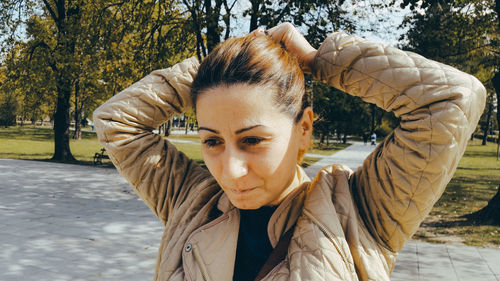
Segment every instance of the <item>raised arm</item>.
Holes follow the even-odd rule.
[[[171,211],[184,202],[194,187],[203,188],[203,182],[211,181],[208,172],[189,159],[161,136],[151,131],[168,120],[175,113],[181,113],[191,106],[190,89],[191,82],[196,74],[199,64],[196,59],[190,58],[170,68],[155,71],[150,74],[110,99],[96,110],[93,116],[98,138],[107,151],[112,161],[119,171],[127,180],[143,200],[165,224]]]
[[[395,252],[401,249],[404,242],[414,234],[421,222],[441,195],[454,173],[460,159],[464,152],[469,138],[476,126],[484,107],[485,99],[485,90],[481,83],[474,77],[449,66],[427,59],[419,55],[368,41],[360,38],[340,33],[332,33],[318,49],[313,66],[313,74],[316,78],[348,93],[360,97],[365,101],[373,103],[387,111],[393,111],[401,120],[400,124],[366,160],[351,178],[351,190],[361,217],[372,235],[383,245]]]

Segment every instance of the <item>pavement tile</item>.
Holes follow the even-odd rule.
[[[490,270],[496,275],[497,280],[500,281],[500,249],[482,248],[477,248],[478,252],[481,256],[483,260],[485,260],[488,265]]]
[[[461,246],[447,245],[447,250],[456,272],[459,280],[481,280],[496,281],[494,276],[490,269],[490,268],[481,255],[476,247],[467,247]]]
[[[13,281],[61,281],[76,280],[70,275],[64,276],[60,276],[56,277],[53,272],[52,272],[29,265],[25,266],[15,264],[11,264],[6,267],[8,269],[5,271],[0,271],[0,280]]]
[[[455,270],[447,252],[444,244],[440,244],[418,243],[417,248],[419,267],[419,280],[458,280],[456,274]]]
[[[402,251],[398,254],[397,261],[395,268],[391,277],[391,280],[395,281],[412,280],[418,276],[418,264],[417,243],[411,241],[405,245]]]
[[[24,280],[128,280],[126,276],[143,276],[134,280],[152,280],[163,227],[161,223],[146,206],[141,202],[121,176],[113,169],[105,169],[92,167],[43,162],[0,159],[0,170],[2,174],[0,204],[1,217],[0,240],[2,244],[0,255],[0,281]],[[24,170],[27,175],[20,175]]]

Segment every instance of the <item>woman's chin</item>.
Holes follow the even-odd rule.
[[[225,193],[227,194],[229,199],[234,206],[239,209],[245,209],[249,210],[254,209],[258,209],[263,206],[265,205],[265,203],[257,199],[262,199],[262,197],[258,196],[256,190],[247,190],[249,191],[239,192],[234,192],[230,191]]]

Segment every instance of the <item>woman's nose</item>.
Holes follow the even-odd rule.
[[[248,173],[248,164],[246,159],[244,153],[237,150],[238,149],[230,149],[226,150],[225,160],[223,164],[224,166],[224,176],[229,177],[227,178],[233,180],[238,179],[247,175]]]

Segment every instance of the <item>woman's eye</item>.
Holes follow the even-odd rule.
[[[210,138],[203,141],[204,146],[205,145],[209,147],[209,148],[214,147],[217,145],[219,145],[221,143],[220,140],[214,138]]]
[[[243,138],[243,143],[247,145],[256,145],[263,141],[263,138],[255,137],[248,137],[244,139]]]

